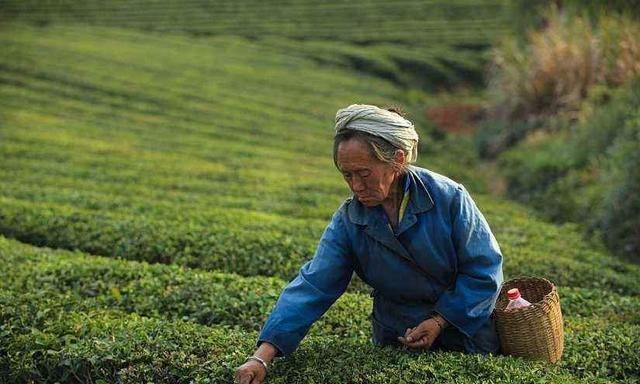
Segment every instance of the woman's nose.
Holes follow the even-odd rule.
[[[352,190],[355,192],[360,192],[364,190],[365,188],[365,186],[363,182],[357,178],[354,178],[352,182]]]

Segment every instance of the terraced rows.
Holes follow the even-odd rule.
[[[250,349],[259,329],[285,283],[280,279],[260,277],[247,278],[232,274],[194,271],[175,266],[153,265],[33,247],[0,237],[0,259],[13,267],[0,273],[0,302],[3,331],[0,336],[0,356],[27,353],[41,356],[33,369],[49,379],[72,372],[79,375],[86,371],[112,379],[117,374],[126,380],[146,376],[170,381],[176,371],[192,378],[230,380],[233,367],[240,363],[244,351]],[[382,371],[376,365],[361,361],[364,366],[354,371],[323,367],[322,372],[312,374],[337,380],[378,377],[387,381],[400,371],[409,376],[428,375],[437,382],[451,380],[452,368],[469,380],[498,380],[515,375],[528,382],[537,374],[544,374],[547,379],[575,381],[597,378],[626,380],[638,373],[632,345],[640,334],[640,299],[597,290],[560,287],[567,334],[565,357],[560,367],[542,367],[539,363],[500,358],[477,359],[452,353],[435,358],[427,355],[402,355],[401,351],[375,350],[367,342],[370,336],[367,316],[371,309],[371,299],[366,295],[346,293],[313,327],[295,357],[277,363],[269,382],[292,380],[292,376],[303,382],[304,372],[311,371],[328,349],[334,348],[329,357],[339,359],[342,367],[365,352],[384,359],[387,369]],[[10,377],[39,377],[18,364]],[[437,366],[441,369],[427,370],[416,363]],[[145,361],[151,358],[159,369],[151,369]],[[593,355],[603,350],[607,351],[594,362]],[[407,372],[399,370],[406,364],[415,367]],[[468,364],[477,371],[461,373]],[[93,359],[93,366],[86,366],[88,359]],[[605,320],[607,327],[599,328]],[[181,338],[173,330],[180,330]],[[447,371],[440,370],[451,365]]]
[[[313,3],[305,1],[270,3],[255,1],[234,2],[230,1],[212,3],[200,0],[176,1],[148,1],[144,0],[100,2],[96,1],[28,2],[6,0],[0,3],[0,20],[12,21],[17,20],[37,25],[88,24],[169,33],[183,32],[202,38],[213,36],[239,36],[258,41],[261,45],[279,49],[290,57],[312,58],[320,63],[355,69],[388,79],[403,86],[412,88],[421,87],[431,89],[463,84],[483,85],[483,76],[486,59],[485,50],[500,36],[509,33],[509,12],[511,5],[507,2],[493,0],[417,1],[388,2],[379,0],[366,2],[336,1]]]
[[[26,305],[10,300],[3,291],[0,297],[8,316],[2,318],[5,328],[15,330],[15,339],[3,335],[3,352],[18,357],[14,361],[25,364],[8,367],[12,376],[6,375],[19,381],[63,381],[102,380],[107,382],[138,383],[152,380],[158,382],[232,383],[233,369],[243,362],[246,351],[252,348],[256,334],[202,326],[192,323],[145,318],[116,311],[95,310],[87,313],[57,310],[51,301],[41,303],[27,296],[33,304]],[[332,383],[357,382],[385,383],[398,380],[413,382],[428,379],[436,383],[444,383],[459,378],[461,383],[471,383],[486,379],[512,378],[521,382],[533,382],[538,375],[563,383],[598,382],[602,381],[579,379],[554,367],[492,357],[483,359],[456,354],[425,354],[412,356],[401,351],[377,348],[368,343],[335,337],[309,337],[294,358],[280,364],[276,363],[269,374],[269,383],[296,383],[315,382]],[[37,316],[44,312],[57,320],[46,322]],[[381,371],[379,361],[385,361],[389,367]],[[24,326],[39,330],[35,332],[23,331]]]
[[[398,42],[407,45],[417,45],[428,42],[449,43],[487,43],[498,34],[505,31],[506,6],[503,1],[471,0],[439,1],[406,1],[389,3],[381,0],[363,2],[331,1],[312,3],[305,1],[262,2],[258,1],[220,1],[213,3],[198,0],[182,1],[112,1],[107,3],[98,1],[21,2],[8,0],[2,2],[1,8],[5,18],[39,22],[50,20],[57,22],[83,22],[112,26],[123,26],[165,31],[183,31],[256,37],[266,35],[273,35],[307,39],[327,39],[362,43],[381,42]]]
[[[383,103],[395,95],[399,101],[405,96],[387,82],[320,67],[302,58],[288,62],[275,51],[229,37],[195,42],[182,37],[159,38],[132,31],[58,26],[44,30],[15,26],[10,34],[1,34],[0,41],[11,55],[0,57],[0,111],[6,123],[2,131],[0,178],[0,232],[32,244],[82,250],[93,254],[257,275],[292,278],[304,261],[310,258],[330,214],[348,194],[331,162],[330,142],[333,113],[337,108],[355,102]],[[609,287],[624,292],[638,292],[632,278],[625,277],[629,267],[587,246],[570,229],[560,230],[533,220],[525,210],[476,195],[508,257],[505,266],[508,275],[544,273],[560,285],[583,287]],[[423,164],[472,186],[479,184],[471,166],[456,155],[447,155],[446,143],[433,142],[422,152]],[[533,254],[541,262],[528,263]],[[423,131],[424,142],[431,143]]]
[[[0,233],[31,245],[0,236],[0,350],[0,376],[18,381],[229,382],[234,368],[251,352],[258,331],[286,281],[310,258],[331,213],[349,193],[331,162],[331,136],[334,110],[352,103],[400,103],[409,108],[423,135],[420,164],[453,177],[469,186],[504,250],[506,276],[543,275],[559,285],[566,320],[567,349],[561,365],[553,367],[506,357],[478,357],[450,353],[413,355],[399,350],[374,348],[368,341],[371,300],[358,280],[310,331],[297,354],[275,365],[269,382],[386,383],[398,380],[444,382],[540,382],[631,382],[637,379],[640,362],[634,344],[640,333],[640,267],[616,260],[595,245],[586,243],[572,226],[557,227],[539,221],[527,210],[481,194],[482,178],[462,149],[449,153],[451,142],[431,139],[415,99],[428,100],[419,90],[409,94],[380,78],[320,65],[327,57],[321,50],[350,52],[348,43],[313,42],[292,53],[293,40],[271,36],[267,45],[228,35],[195,39],[180,35],[144,33],[129,29],[55,25],[39,28],[10,23],[0,27],[0,119]],[[358,54],[394,71],[397,63],[361,46]],[[82,250],[76,253],[39,248],[32,245]],[[2,6],[28,7],[36,3],[3,2]],[[475,62],[463,53],[455,60]]]

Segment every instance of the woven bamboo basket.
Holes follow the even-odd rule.
[[[522,357],[545,360],[554,363],[560,360],[564,346],[563,323],[558,292],[555,286],[548,279],[532,277],[521,277],[505,282],[502,287],[494,312],[497,330],[501,345],[502,353]],[[523,298],[533,305],[523,308],[505,310],[508,303],[507,291],[513,288],[518,288]]]

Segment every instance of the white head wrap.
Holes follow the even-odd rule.
[[[335,135],[343,133],[349,130],[362,131],[383,138],[395,146],[404,150],[408,156],[407,160],[410,164],[417,160],[417,145],[419,138],[412,123],[398,114],[378,107],[373,105],[359,104],[353,104],[345,108],[338,110],[336,116]]]

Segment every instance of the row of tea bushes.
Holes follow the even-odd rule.
[[[7,267],[0,274],[0,287],[18,292],[57,298],[58,302],[81,311],[109,308],[151,317],[159,317],[169,320],[186,320],[208,325],[216,324],[247,330],[259,330],[286,283],[280,279],[264,277],[243,277],[233,274],[210,271],[189,270],[175,265],[150,264],[88,255],[77,252],[58,251],[26,245],[0,237],[0,258]],[[345,293],[331,308],[323,318],[312,327],[311,334],[327,334],[356,337],[371,333],[368,317],[371,305],[370,295],[355,293]]]
[[[272,4],[256,1],[238,3],[230,1],[211,3],[200,0],[193,0],[176,3],[172,1],[136,1],[104,3],[97,1],[63,1],[55,3],[40,1],[22,2],[9,0],[4,1],[1,8],[5,17],[41,24],[51,23],[91,23],[95,25],[120,26],[163,31],[184,31],[208,35],[224,34],[257,38],[267,35],[271,35],[310,40],[334,40],[358,43],[392,42],[397,44],[420,46],[426,43],[469,44],[487,44],[506,29],[504,3],[496,0],[479,0],[431,1],[427,3],[415,0],[396,5],[381,0],[362,2],[334,1],[319,3],[300,1],[295,4]]]
[[[356,45],[346,42],[323,40],[313,40],[301,42],[296,40],[274,36],[268,36],[261,39],[262,44],[277,49],[287,50],[291,55],[307,58],[311,58],[323,64],[346,68],[354,68],[362,72],[386,79],[405,87],[431,89],[452,86],[463,82],[481,84],[486,63],[481,50],[469,50],[446,44],[436,44],[425,47],[416,47],[410,50],[405,46],[392,43],[385,43],[369,45]]]
[[[638,294],[637,277],[640,273],[640,268],[637,264],[626,262],[608,253],[604,246],[596,240],[587,241],[583,238],[579,227],[570,224],[554,225],[547,223],[534,211],[515,204],[497,202],[493,199],[481,195],[476,197],[477,202],[488,221],[501,247],[504,257],[504,268],[507,276],[538,276],[548,278],[557,285],[577,287],[590,287],[602,289],[611,289],[620,293]]]
[[[92,381],[121,382],[157,381],[164,382],[232,382],[233,371],[254,348],[257,333],[200,325],[190,322],[143,317],[112,310],[95,309],[81,312],[45,293],[27,293],[3,289],[0,293],[0,371],[3,377],[15,382],[39,381],[62,382]],[[370,382],[388,383],[401,381],[460,382],[534,383],[547,382],[633,382],[637,380],[640,357],[634,345],[640,334],[640,326],[608,322],[598,319],[570,320],[566,321],[566,349],[561,363],[557,366],[500,356],[484,357],[453,353],[411,353],[399,349],[374,347],[368,341],[334,336],[308,336],[298,350],[288,358],[276,362],[269,378],[273,383],[310,382]]]
[[[157,32],[186,33],[204,40],[212,36],[236,36],[260,41],[261,45],[280,49],[291,55],[312,58],[326,64],[336,64],[387,79],[408,87],[428,87],[432,88],[473,83],[481,86],[486,60],[486,50],[496,38],[508,32],[510,7],[503,2],[494,0],[419,1],[415,0],[394,4],[382,1],[353,2],[337,1],[318,3],[304,1],[293,4],[271,4],[255,1],[238,3],[233,1],[211,3],[200,0],[186,1],[180,4],[170,1],[136,1],[112,3],[68,1],[54,3],[41,1],[23,2],[10,0],[0,3],[0,17],[41,26],[50,25],[88,24]]]
[[[347,189],[331,164],[330,147],[333,110],[368,95],[368,102],[403,99],[403,94],[386,82],[319,67],[309,60],[292,58],[280,52],[235,38],[214,38],[198,42],[177,36],[158,37],[127,30],[57,26],[41,30],[12,24],[11,33],[0,34],[0,42],[9,54],[0,58],[0,111],[6,126],[0,146],[3,208],[0,219],[1,232],[30,243],[143,260],[219,269],[251,275],[260,274],[290,278],[311,254],[331,213],[347,195]],[[451,164],[446,158],[431,155],[428,165]],[[323,137],[327,146],[317,145]],[[467,185],[476,178],[464,178]]]
[[[206,269],[217,269],[249,275],[260,275],[277,276],[288,279],[294,275],[305,260],[313,254],[315,242],[309,235],[296,237],[291,228],[282,230],[282,225],[257,221],[250,226],[230,220],[227,225],[223,222],[205,224],[193,223],[189,218],[163,219],[141,218],[137,215],[123,215],[99,211],[83,210],[58,204],[26,202],[2,197],[0,209],[0,232],[30,244],[70,249],[77,249],[97,255],[112,256],[157,263],[171,263]]]
[[[17,302],[4,291],[0,295],[2,306],[2,331],[0,335],[0,374],[14,382],[75,382],[79,381],[132,383],[137,382],[167,382],[232,383],[234,367],[240,365],[253,348],[256,334],[202,326],[187,322],[158,320],[112,311],[94,311],[82,313],[61,310],[45,300],[41,303],[25,295],[20,296],[30,302]],[[448,382],[458,377],[466,382],[484,378],[512,382],[506,378],[511,377],[520,382],[531,382],[538,375],[573,382],[578,381],[557,369],[513,359],[470,357],[458,354],[434,355],[430,354],[412,355],[399,351],[376,348],[367,343],[333,337],[307,338],[300,349],[289,359],[277,362],[269,375],[269,383],[292,383],[397,382],[399,375],[411,381],[429,379],[435,382]]]
[[[226,225],[198,223],[191,219],[143,219],[138,216],[77,209],[69,206],[41,202],[37,203],[0,197],[0,232],[30,244],[69,249],[78,249],[96,255],[112,256],[147,262],[173,264],[202,269],[213,269],[239,273],[246,276],[257,275],[275,276],[287,280],[292,279],[304,262],[312,257],[321,229],[316,237],[307,230],[287,226],[291,221],[283,223],[266,222],[254,224],[250,227],[239,225],[231,217]],[[504,254],[504,267],[507,278],[525,275],[546,277],[557,285],[588,288],[609,289],[625,294],[637,294],[640,289],[637,284],[638,266],[619,261],[602,251],[582,242],[579,232],[570,226],[557,227],[537,221],[526,210],[507,204],[496,204],[481,197],[478,202],[485,212],[500,243]]]
[[[326,219],[348,192],[331,162],[332,119],[336,109],[362,99],[382,105],[404,99],[404,95],[386,82],[368,78],[361,80],[347,71],[334,71],[319,67],[309,60],[298,59],[256,44],[225,38],[196,43],[175,36],[161,39],[130,31],[56,27],[45,32],[18,26],[0,37],[0,41],[11,54],[0,59],[0,110],[6,111],[7,133],[0,149],[5,160],[3,176],[6,182],[25,186],[36,180],[43,189],[64,187],[108,195],[119,204],[134,204],[134,208],[151,210],[148,199],[153,199],[154,206],[177,202],[181,206],[241,208],[307,219]],[[445,170],[447,174],[468,184],[479,184],[477,176],[445,158],[430,153],[429,166]],[[74,204],[95,204],[91,196],[76,193]],[[168,71],[172,67],[182,68],[179,73]],[[423,142],[431,139],[423,134]]]
[[[88,255],[77,252],[59,251],[25,245],[13,240],[0,237],[0,256],[8,268],[0,274],[0,286],[10,290],[48,297],[58,297],[60,301],[67,301],[79,309],[92,310],[107,308],[170,320],[187,320],[206,325],[223,325],[240,329],[258,331],[286,283],[280,279],[264,277],[243,277],[233,274],[210,271],[189,270],[173,265],[150,264]],[[559,287],[564,317],[579,318],[600,317],[611,321],[640,325],[640,299],[636,296],[624,296],[605,290]],[[370,332],[367,316],[371,309],[371,297],[357,293],[345,293],[312,329],[311,334],[338,335],[357,338]]]

